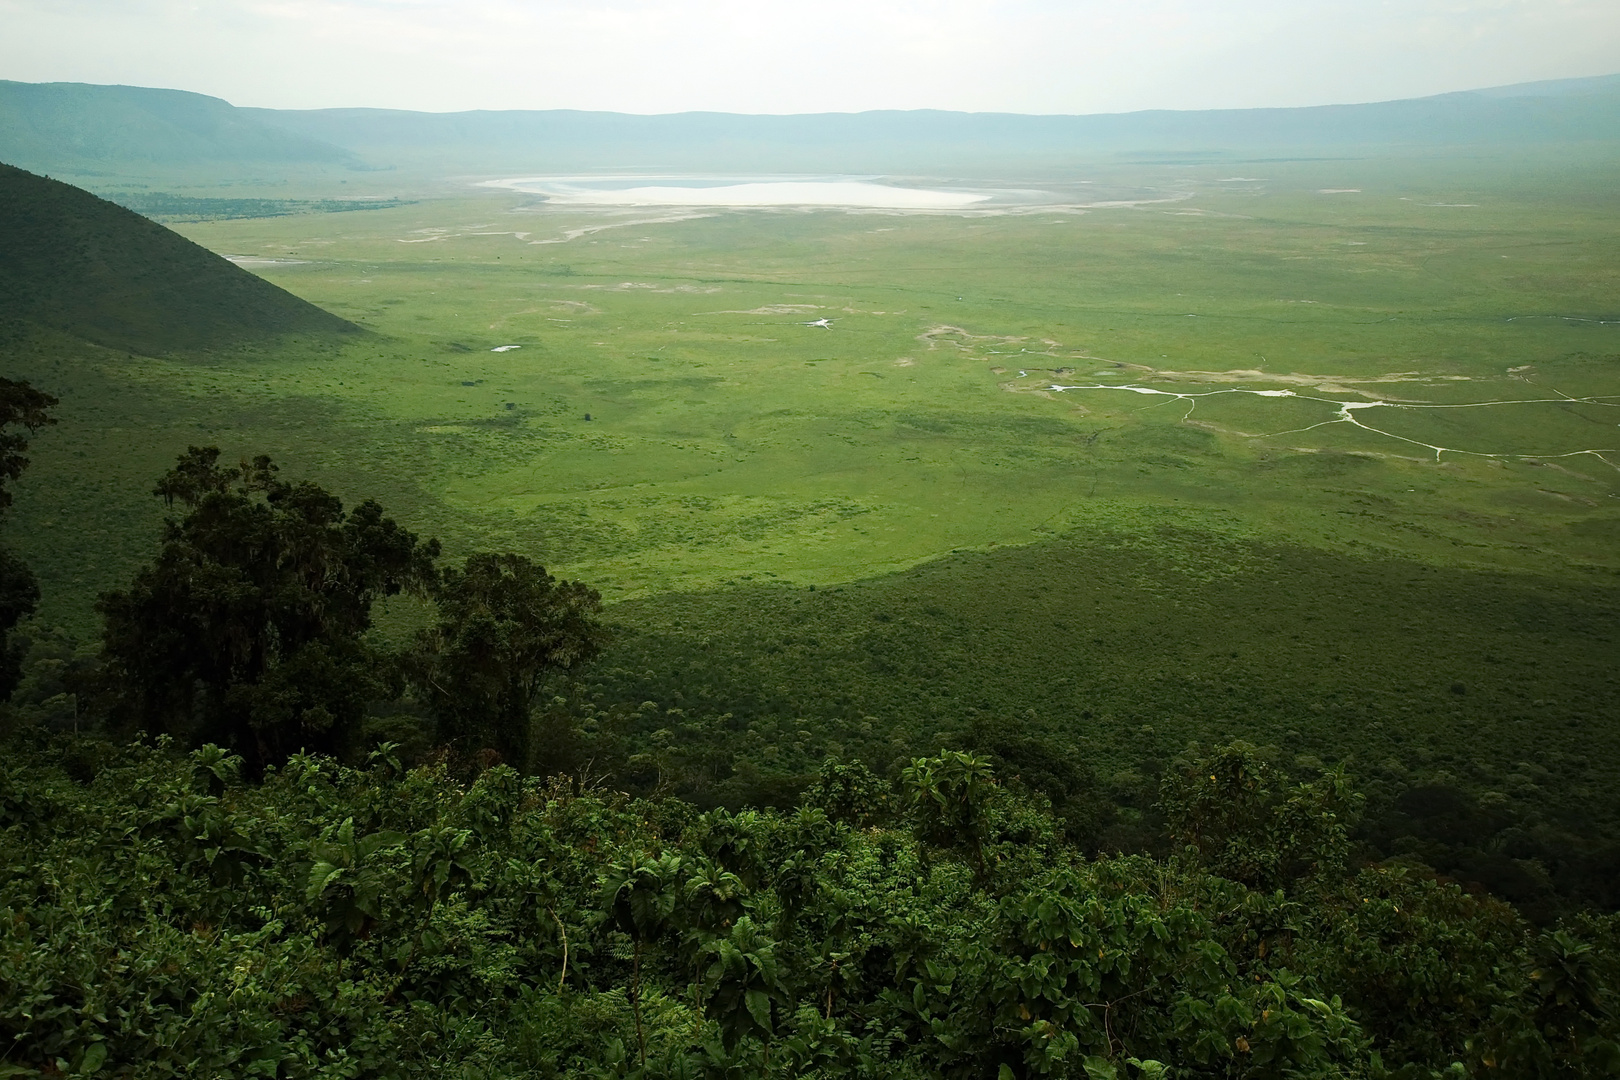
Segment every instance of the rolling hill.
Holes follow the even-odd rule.
[[[42,330],[107,347],[149,354],[217,348],[286,334],[315,335],[358,333],[356,326],[296,297],[152,221],[73,186],[0,163],[0,336],[16,339]]]

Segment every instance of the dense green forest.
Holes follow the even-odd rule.
[[[383,746],[362,769],[302,754],[244,783],[240,760],[210,746],[185,756],[169,741],[121,746],[83,741],[14,746],[1,769],[0,985],[7,1075],[340,1077],[495,1076],[1412,1077],[1609,1075],[1620,1064],[1612,1006],[1618,923],[1589,915],[1532,930],[1504,903],[1465,892],[1404,861],[1356,868],[1347,839],[1358,797],[1337,772],[1293,785],[1243,744],[1179,758],[1161,789],[1171,856],[1086,859],[1065,842],[1044,801],[969,754],[919,759],[890,786],[859,766],[826,765],[798,811],[700,812],[680,800],[634,800],[560,777],[548,782],[496,765],[465,785],[444,763],[407,769]]]
[[[1538,911],[1562,896],[1613,907],[1617,822],[1609,771],[1619,752],[1610,724],[1615,690],[1613,588],[1437,568],[1389,557],[1344,558],[1297,546],[1233,541],[1188,528],[1173,519],[1131,532],[1091,530],[1034,547],[957,555],[896,575],[822,590],[765,585],[615,605],[621,632],[612,652],[583,674],[579,706],[599,731],[616,734],[630,754],[629,776],[705,803],[790,805],[825,755],[854,755],[881,768],[944,745],[986,753],[1040,780],[1078,842],[1098,850],[1143,847],[1162,764],[1192,740],[1241,738],[1278,745],[1306,769],[1343,761],[1358,775],[1370,801],[1361,837],[1386,854],[1406,853]]]

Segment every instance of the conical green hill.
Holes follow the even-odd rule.
[[[286,335],[328,335],[360,332],[356,326],[267,282],[153,221],[73,186],[0,163],[0,330],[11,336],[41,329],[112,348],[147,354],[211,349]]]

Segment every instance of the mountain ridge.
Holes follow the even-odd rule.
[[[244,107],[190,92],[133,87],[0,82],[0,158],[33,168],[95,169],[124,165],[270,163],[355,169],[442,164],[451,153],[459,171],[522,167],[750,168],[859,170],[902,167],[920,158],[978,159],[988,154],[1112,157],[1150,151],[1238,153],[1260,149],[1446,146],[1620,142],[1620,75],[1510,85],[1392,101],[1285,108],[1141,111],[1082,115],[954,112],[943,110],[873,110],[856,113],[750,114],[709,112],[638,114],[574,110],[479,110],[443,113],[361,108],[284,110]]]
[[[189,164],[229,161],[290,161],[327,164],[354,164],[348,151],[263,123],[222,99],[183,90],[74,83],[28,83],[0,80],[0,160],[23,165],[46,162],[87,166],[131,162]]]

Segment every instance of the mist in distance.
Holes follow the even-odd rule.
[[[218,96],[238,105],[285,109],[372,107],[434,111],[568,108],[650,114],[700,110],[775,114],[928,108],[964,111],[1075,114],[1140,110],[1280,107],[1387,100],[1536,80],[1608,74],[1620,67],[1620,6],[1609,0],[1359,3],[1340,0],[1146,1],[1126,6],[1092,0],[970,0],[798,3],[721,0],[677,4],[666,0],[218,0],[204,5],[161,0],[0,0],[0,79],[171,87]]]

